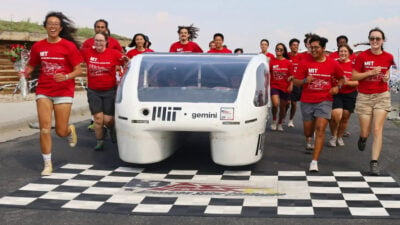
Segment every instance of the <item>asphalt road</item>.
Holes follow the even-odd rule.
[[[312,156],[304,153],[304,140],[302,127],[300,123],[300,115],[298,114],[295,121],[296,128],[286,128],[284,132],[274,132],[268,131],[265,143],[265,150],[263,158],[255,165],[240,167],[224,167],[214,164],[211,159],[207,134],[203,133],[192,134],[183,147],[171,157],[163,162],[150,165],[136,165],[123,162],[118,158],[117,146],[107,140],[104,152],[95,152],[91,149],[94,145],[94,134],[86,130],[88,120],[77,124],[79,142],[76,148],[70,149],[64,139],[53,136],[53,159],[54,167],[59,167],[67,163],[92,164],[107,167],[125,166],[166,169],[196,169],[219,170],[223,169],[236,170],[270,171],[307,170]],[[167,216],[144,216],[71,211],[65,210],[43,210],[0,207],[0,224],[167,224],[233,224],[340,224],[400,224],[400,221],[392,219],[369,219],[307,218],[284,217],[274,218],[211,217]],[[39,149],[38,133],[30,136],[17,138],[0,144],[0,196],[6,195],[39,178],[42,167],[42,160]],[[359,131],[357,117],[353,115],[348,129],[352,135],[344,139],[346,146],[335,148],[324,147],[319,163],[321,173],[331,171],[368,171],[371,150],[371,138],[368,139],[366,152],[358,152],[356,145]],[[380,166],[396,180],[400,182],[400,153],[398,145],[400,136],[399,125],[391,121],[386,121],[384,133],[383,150],[380,161]]]

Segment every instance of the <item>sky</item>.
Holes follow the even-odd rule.
[[[287,44],[291,38],[297,38],[302,41],[305,33],[311,32],[316,33],[329,39],[327,49],[336,49],[336,37],[343,34],[349,37],[349,44],[367,41],[369,30],[375,27],[381,28],[385,33],[386,38],[385,49],[394,55],[397,63],[400,52],[400,0],[337,0],[333,1],[301,0],[199,0],[195,1],[185,0],[148,0],[144,1],[130,0],[67,0],[1,0],[0,19],[11,21],[29,20],[33,22],[42,23],[46,14],[50,11],[60,11],[74,21],[77,27],[92,27],[95,20],[102,18],[108,20],[110,32],[131,38],[136,33],[143,33],[149,36],[152,43],[151,49],[161,52],[168,51],[171,43],[178,41],[177,26],[193,24],[200,29],[198,38],[194,40],[205,50],[208,50],[208,44],[216,32],[224,33],[225,43],[232,51],[236,48],[243,48],[246,53],[255,53],[260,51],[259,44],[260,40],[264,38],[268,39],[270,43],[269,51],[273,53],[274,46],[280,42]],[[304,49],[303,44],[300,49]]]

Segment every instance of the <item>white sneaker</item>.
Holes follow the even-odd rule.
[[[277,126],[277,130],[280,131],[284,131],[282,124],[278,124]]]
[[[276,130],[277,128],[277,124],[276,120],[273,120],[270,127],[272,131],[273,130]]]
[[[337,137],[333,136],[332,135],[328,142],[328,146],[331,147],[336,147]]]
[[[344,146],[345,145],[343,140],[340,136],[338,139],[337,137],[337,142],[338,146]]]
[[[318,162],[316,161],[311,161],[309,169],[309,172],[318,172]]]
[[[295,127],[294,122],[293,124],[293,120],[289,120],[288,125],[288,127]]]
[[[42,176],[47,176],[51,175],[53,170],[52,163],[50,160],[46,160],[44,163],[44,168],[41,173]]]

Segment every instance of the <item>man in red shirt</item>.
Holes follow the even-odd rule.
[[[340,46],[348,44],[348,40],[347,36],[343,35],[341,35],[336,38],[336,39],[338,50],[330,54],[329,53],[329,57],[333,58],[335,60],[339,60],[340,56],[339,58],[339,48]],[[351,54],[350,56],[350,60],[353,61],[354,61],[356,56],[355,54]]]
[[[232,51],[228,49],[223,47],[224,39],[224,35],[221,33],[215,33],[213,37],[214,45],[215,43],[215,48],[209,50],[207,53],[232,53]]]
[[[94,30],[95,34],[102,32],[106,32],[109,36],[108,41],[108,48],[114,49],[122,53],[124,52],[123,49],[117,40],[111,37],[110,31],[108,27],[108,23],[107,21],[103,19],[100,19],[96,21],[94,25]],[[94,48],[94,37],[88,39],[82,44],[81,48]]]
[[[174,43],[170,46],[170,48],[169,52],[182,52],[180,53],[187,52],[192,52],[203,53],[203,51],[198,44],[192,41],[194,39],[197,37],[197,32],[200,30],[196,27],[193,27],[193,25],[189,26],[178,26],[179,41]]]
[[[268,59],[268,64],[269,62],[270,61],[272,61],[270,60],[275,58],[275,56],[274,55],[268,52],[269,42],[267,39],[262,39],[260,42],[261,53],[266,55],[267,59]]]
[[[344,72],[336,61],[329,57],[326,57],[324,53],[326,44],[328,40],[325,38],[315,35],[310,38],[310,45],[312,60],[301,62],[296,74],[295,75],[294,84],[303,87],[301,98],[301,109],[303,118],[304,132],[307,141],[311,138],[315,130],[315,144],[312,161],[311,160],[309,171],[312,172],[318,172],[318,159],[324,145],[325,133],[326,128],[331,117],[333,95],[338,93],[341,86],[344,81]],[[339,80],[336,87],[332,82],[333,78]]]

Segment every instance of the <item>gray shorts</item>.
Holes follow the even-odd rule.
[[[73,101],[73,97],[66,96],[60,97],[52,97],[41,94],[37,94],[39,95],[36,95],[35,100],[42,99],[40,98],[45,98],[50,99],[53,103],[54,104],[58,104],[71,103],[72,105]]]
[[[324,102],[316,103],[307,103],[301,102],[301,109],[303,121],[311,121],[316,120],[314,119],[318,117],[320,118],[331,119],[332,103],[332,101],[322,101]]]

